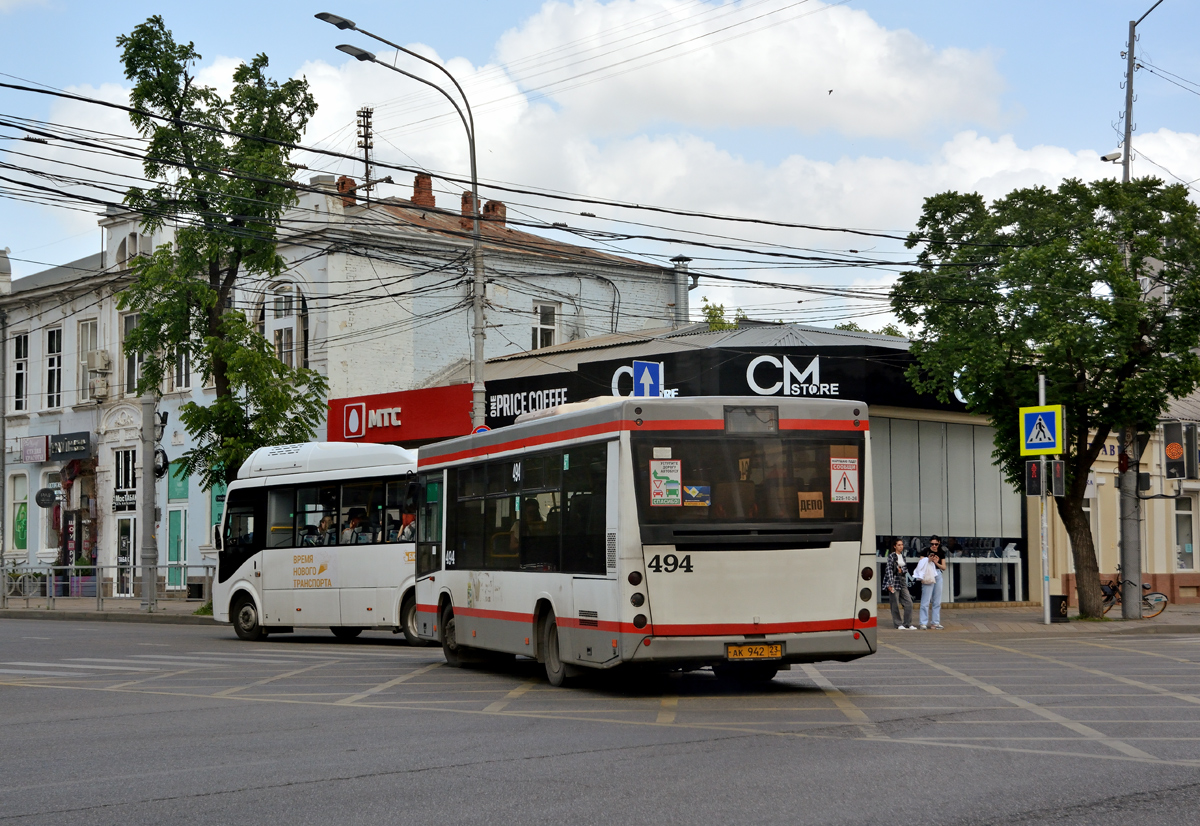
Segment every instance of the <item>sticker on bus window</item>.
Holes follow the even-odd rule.
[[[831,502],[859,502],[859,485],[858,458],[831,457]]]
[[[798,491],[799,518],[804,518],[819,519],[824,518],[823,502],[823,491],[810,492],[806,491]]]
[[[653,447],[653,458],[658,459],[672,459],[672,447]]]
[[[683,506],[709,507],[711,504],[710,486],[701,486],[685,485],[683,488]]]
[[[681,460],[667,460],[651,459],[649,463],[650,467],[650,506],[682,506]]]

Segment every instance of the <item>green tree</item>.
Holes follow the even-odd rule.
[[[737,329],[740,322],[749,318],[740,307],[735,312],[734,319],[730,321],[726,320],[724,304],[710,303],[706,296],[701,297],[701,309],[704,319],[708,323],[710,331],[731,330]]]
[[[883,335],[902,338],[907,337],[895,323],[887,323],[877,331],[869,331],[852,321],[846,321],[834,325],[834,329],[843,331],[862,332],[869,332],[878,335]]]
[[[1068,179],[1055,190],[1040,187],[1018,190],[988,206],[979,194],[942,193],[926,200],[919,225],[906,244],[918,249],[919,270],[904,273],[893,291],[892,306],[902,322],[920,330],[911,346],[917,360],[908,373],[915,386],[946,401],[958,388],[971,412],[987,415],[996,431],[994,456],[1013,485],[1024,484],[1016,408],[1037,404],[1037,373],[1046,374],[1047,402],[1066,405],[1066,493],[1055,502],[1071,543],[1082,615],[1102,615],[1097,562],[1089,524],[1082,508],[1089,471],[1113,429],[1130,423],[1155,423],[1171,398],[1189,394],[1200,381],[1200,361],[1193,349],[1200,345],[1200,234],[1197,206],[1188,200],[1186,188],[1148,177],[1124,184],[1109,180],[1087,184]]]
[[[261,54],[235,70],[233,91],[226,101],[212,88],[197,84],[192,69],[200,57],[192,43],[177,43],[158,15],[117,39],[127,79],[133,82],[131,123],[147,141],[143,171],[155,186],[129,189],[124,202],[143,216],[142,224],[147,233],[174,225],[175,241],[133,261],[134,282],[118,297],[121,307],[141,314],[125,346],[144,358],[138,393],[156,392],[182,357],[215,386],[216,398],[209,407],[189,402],[181,407],[180,418],[198,446],[181,457],[185,474],[200,473],[204,488],[234,479],[240,466],[257,447],[311,439],[325,412],[326,380],[311,370],[286,366],[242,310],[232,308],[230,298],[240,277],[267,284],[281,275],[286,267],[276,248],[276,231],[285,210],[297,202],[286,145],[296,143],[317,107],[304,79],[276,82],[265,75],[269,59]]]

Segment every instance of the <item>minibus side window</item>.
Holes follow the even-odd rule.
[[[267,525],[266,548],[289,548],[295,546],[294,533],[295,492],[292,487],[269,489],[267,493]]]
[[[222,547],[218,555],[218,582],[225,582],[236,573],[239,568],[255,554],[262,550],[264,545],[264,533],[262,529],[266,518],[266,491],[259,488],[230,491],[227,495]]]

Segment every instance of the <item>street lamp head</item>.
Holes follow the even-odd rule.
[[[331,24],[342,30],[349,29],[355,29],[356,25],[353,21],[327,12],[321,12],[313,15],[318,19]]]
[[[375,61],[375,55],[372,53],[358,47],[345,44],[335,47],[340,51],[349,55],[360,61]]]

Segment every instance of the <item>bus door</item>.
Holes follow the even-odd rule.
[[[417,578],[416,597],[418,616],[417,625],[420,636],[431,639],[435,638],[437,591],[436,573],[442,569],[443,541],[443,526],[444,470],[419,475],[417,481],[416,544],[415,572]]]
[[[561,509],[562,567],[564,572],[571,574],[571,604],[562,607],[571,611],[570,620],[559,625],[571,627],[571,633],[562,636],[569,640],[570,659],[603,664],[619,656],[619,648],[613,646],[620,617],[620,588],[612,577],[616,575],[616,501],[619,442],[575,446],[564,452],[563,463]]]

